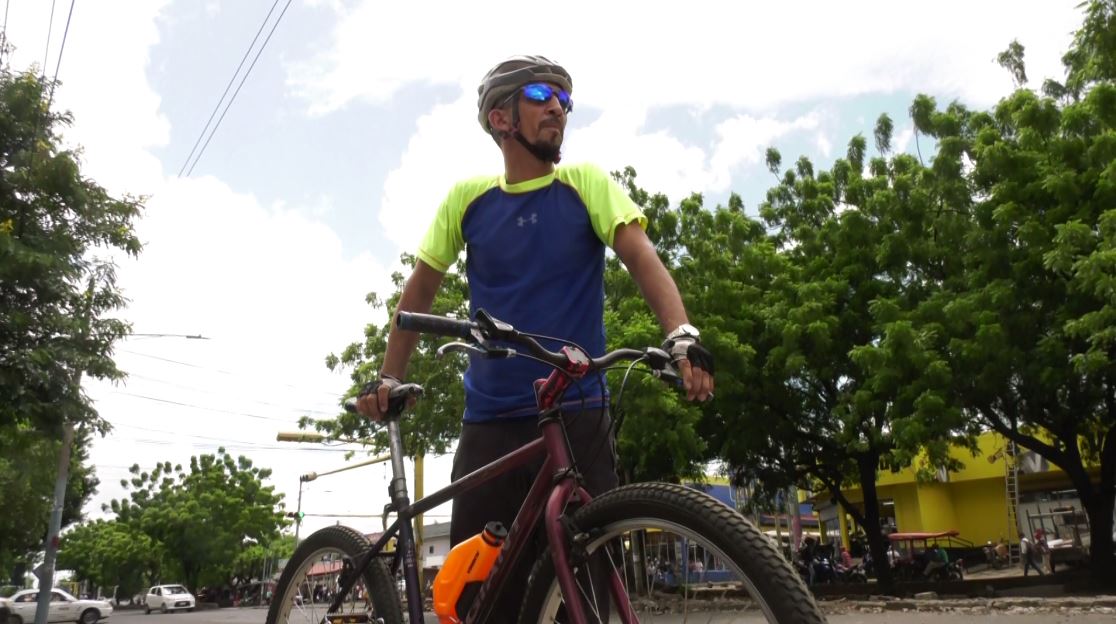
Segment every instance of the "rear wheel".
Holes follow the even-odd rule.
[[[687,621],[699,610],[697,621],[709,622],[715,609],[746,610],[745,621],[765,621],[774,623],[819,624],[826,622],[809,591],[772,542],[737,512],[703,492],[684,486],[661,483],[645,483],[621,487],[596,498],[572,516],[589,562],[574,563],[579,596],[589,622],[618,621],[617,605],[605,606],[610,600],[602,600],[612,569],[619,575],[633,611],[640,622]],[[520,616],[521,624],[565,621],[565,603],[548,550],[533,568]]]
[[[327,586],[331,582],[335,582],[346,560],[354,562],[370,548],[363,535],[347,527],[330,526],[313,533],[300,544],[288,562],[280,578],[268,611],[266,624],[321,624],[329,609],[329,602],[314,602],[315,587]],[[346,597],[339,613],[368,616],[371,621],[379,620],[386,624],[401,624],[403,620],[400,599],[389,571],[382,560],[375,559]]]

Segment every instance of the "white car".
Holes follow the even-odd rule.
[[[184,586],[176,584],[152,586],[148,591],[145,598],[145,613],[149,613],[153,610],[158,609],[164,613],[176,610],[194,611],[196,599]]]
[[[110,617],[113,610],[111,604],[107,601],[78,599],[64,590],[56,588],[52,590],[47,622],[79,622],[83,624],[95,624],[99,621]],[[31,624],[35,621],[39,589],[19,591],[11,596],[11,624]]]

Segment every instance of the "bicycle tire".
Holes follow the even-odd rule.
[[[319,611],[311,598],[310,609],[306,609],[301,593],[302,583],[308,571],[328,553],[337,553],[354,561],[369,550],[370,545],[364,536],[351,528],[337,525],[324,528],[310,535],[298,545],[282,572],[268,611],[266,624],[287,624],[293,622],[301,624],[319,624],[329,605],[323,604]],[[371,561],[363,576],[366,595],[363,606],[385,624],[403,624],[402,608],[399,594],[388,568],[381,559]],[[298,618],[291,619],[297,608],[300,613]]]
[[[606,493],[573,514],[573,525],[588,536],[586,553],[603,552],[601,547],[620,543],[623,530],[643,530],[641,541],[653,534],[645,530],[671,530],[703,541],[704,552],[720,557],[719,563],[731,562],[740,578],[734,581],[744,588],[770,622],[781,624],[818,624],[826,621],[809,590],[770,540],[740,514],[706,493],[681,485],[662,483],[643,483],[624,486]],[[549,549],[535,562],[518,619],[521,624],[555,621],[563,598],[555,576]],[[632,555],[630,545],[638,542],[633,533],[622,552],[604,552],[608,563],[622,557],[626,565]],[[630,560],[643,562],[641,574],[648,574],[651,557],[646,549]],[[619,570],[629,587],[634,583],[634,570]],[[593,614],[591,608],[586,608],[590,621],[608,620]],[[692,589],[686,584],[682,584],[684,600],[688,600]],[[638,597],[632,600],[634,608],[646,599]],[[691,545],[682,540],[686,553],[687,561]],[[704,571],[697,572],[699,580]]]

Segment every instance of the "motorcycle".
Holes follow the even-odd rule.
[[[1001,569],[1010,565],[1010,560],[1005,552],[990,541],[982,547],[985,558],[989,566],[995,569]]]

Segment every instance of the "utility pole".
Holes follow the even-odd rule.
[[[40,581],[35,619],[35,624],[46,624],[53,586],[54,571],[65,496],[68,480],[72,446],[74,435],[74,425],[67,421],[63,427],[62,447],[60,451],[57,478],[55,483],[53,504],[45,546],[45,555],[43,564],[35,571]],[[75,388],[80,382],[80,370],[74,374]]]
[[[39,580],[39,590],[34,624],[47,624],[52,593],[54,586],[54,576],[62,517],[69,474],[73,444],[75,433],[73,424],[67,414],[62,413],[63,432],[51,514],[44,546],[44,562],[34,571]],[[73,372],[71,384],[76,395],[80,393],[82,370],[79,368]],[[90,311],[88,305],[82,313],[88,325]],[[92,283],[86,293],[86,301],[90,300],[93,294]],[[191,339],[207,339],[200,336],[180,336]],[[84,333],[80,338],[84,339],[88,336]]]
[[[295,518],[296,522],[296,527],[294,543],[295,548],[297,548],[299,541],[300,530],[302,518],[301,504],[303,488],[303,484],[308,481],[307,476],[309,475],[301,475],[299,479],[299,491],[296,514]]]

